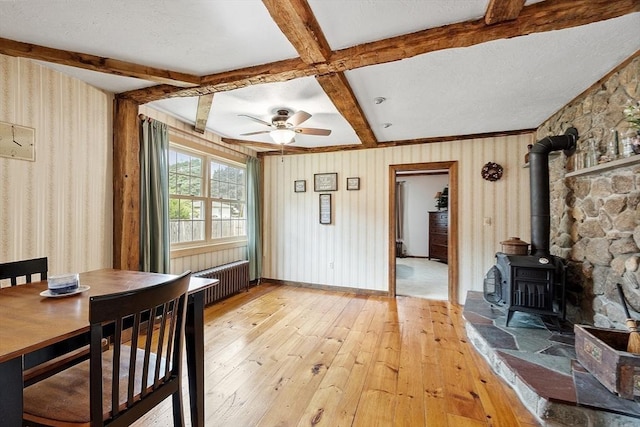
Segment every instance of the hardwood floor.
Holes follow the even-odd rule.
[[[407,297],[390,298],[264,284],[207,308],[205,314],[206,426],[248,427],[253,426],[439,426],[447,427],[486,426],[530,427],[539,425],[510,388],[497,377],[466,340],[460,307],[445,302]],[[168,400],[134,425],[171,425],[171,404]]]

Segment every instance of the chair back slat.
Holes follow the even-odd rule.
[[[148,383],[148,379],[150,359],[150,351],[144,351],[144,360],[142,372],[142,380],[140,386],[141,388],[140,393],[143,397],[149,392],[146,386]],[[153,314],[157,311],[153,308],[148,310],[148,318],[146,332],[145,349],[150,349],[152,345],[153,335],[154,322],[154,318]]]
[[[32,259],[11,262],[0,264],[0,280],[10,279],[11,286],[16,286],[18,283],[18,279],[24,277],[26,283],[32,283],[32,276],[39,274],[40,276],[40,280],[47,280],[48,264],[48,258],[46,257]]]
[[[175,393],[180,393],[182,354],[187,296],[190,271],[180,276],[161,284],[146,288],[108,295],[90,297],[90,317],[93,335],[95,325],[115,322],[115,331],[113,337],[113,359],[109,362],[112,366],[110,408],[102,408],[102,398],[101,377],[98,385],[94,383],[93,375],[90,387],[92,404],[91,409],[91,420],[101,419],[106,416],[124,425],[140,413],[145,413],[154,406],[159,398],[150,397],[155,393],[168,396]],[[102,363],[102,356],[92,353],[92,363]],[[127,372],[121,369],[121,364],[129,366]],[[100,401],[100,408],[93,404]],[[121,382],[120,377],[123,373],[125,377]]]
[[[166,353],[171,356],[171,362],[174,363],[176,356],[174,352],[174,337],[176,325],[176,316],[172,316],[170,324],[170,329],[167,341]],[[170,369],[171,365],[167,362],[165,365],[165,370],[163,374],[163,379],[167,379],[170,374]],[[175,310],[176,306],[175,307],[175,303],[171,310]]]
[[[135,392],[135,376],[136,375],[132,375],[131,368],[136,366],[137,357],[137,351],[131,351],[129,364],[130,368],[127,389],[128,389],[127,398],[127,405],[132,405],[134,400]],[[140,313],[136,313],[133,318],[133,324],[131,336],[131,348],[133,349],[138,348],[140,328],[140,324],[142,321]],[[135,374],[135,369],[133,373]]]
[[[115,330],[113,340],[113,356],[111,386],[111,408],[112,412],[110,416],[115,417],[119,414],[119,396],[120,380],[119,382],[120,374],[120,363],[115,361],[119,361],[121,357],[121,345],[115,343],[121,343],[122,339],[122,327],[123,321],[122,317],[118,317],[115,319]]]
[[[166,326],[166,321],[169,320],[168,314],[170,311],[170,302],[168,302],[163,305],[162,309],[162,313],[160,317],[160,321],[158,333],[158,337],[156,351],[156,355],[162,355],[167,363],[171,360],[163,353],[163,346],[165,338]],[[154,384],[153,388],[155,389],[156,385],[160,382],[160,377],[161,363],[156,363],[154,373]]]

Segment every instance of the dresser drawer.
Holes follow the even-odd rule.
[[[429,250],[428,258],[435,258],[447,262],[448,254],[448,211],[439,211],[435,212],[429,212],[429,244],[428,242]]]
[[[447,224],[448,220],[448,211],[444,211],[440,212],[431,212],[430,215],[430,221],[432,221],[435,223],[443,224]]]
[[[448,237],[447,234],[435,234],[431,233],[429,237],[429,244],[432,245],[436,245],[447,246],[448,241]]]
[[[447,260],[448,255],[448,251],[446,246],[436,245],[432,245],[434,246],[430,246],[429,257],[430,258],[436,258],[442,260],[446,262]]]

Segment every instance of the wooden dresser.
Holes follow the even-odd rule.
[[[448,211],[438,211],[436,212],[429,212],[429,253],[428,258],[430,259],[435,258],[447,263],[448,253]]]

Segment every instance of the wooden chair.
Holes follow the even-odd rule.
[[[48,261],[47,257],[18,261],[0,264],[0,280],[7,279],[11,279],[11,286],[16,286],[18,283],[18,278],[25,277],[26,283],[32,283],[32,275],[39,274],[40,276],[40,280],[47,280],[48,265]]]
[[[184,420],[181,384],[182,376],[182,353],[184,337],[184,327],[190,271],[181,276],[151,287],[107,295],[90,297],[90,314],[91,354],[90,359],[25,388],[24,393],[24,425],[71,426],[128,426],[166,398],[172,395],[174,426],[184,426]],[[105,333],[113,336],[113,346],[106,352],[102,352],[101,341]],[[122,331],[132,329],[130,342],[124,343]]]
[[[36,278],[32,277],[39,275],[41,280],[46,280],[48,272],[48,257],[31,259],[0,264],[0,280],[9,279],[12,287],[18,285],[18,279],[24,277],[26,283],[31,283]],[[25,384],[29,384],[51,375],[75,363],[88,358],[89,354],[89,346],[84,347],[67,352],[51,360],[47,360],[25,370],[23,377]]]

